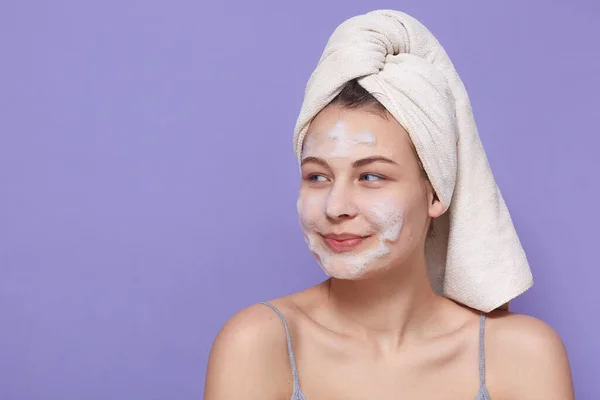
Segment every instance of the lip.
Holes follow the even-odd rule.
[[[343,234],[331,234],[323,235],[324,241],[331,250],[338,253],[351,251],[360,245],[363,241],[370,236],[362,236],[351,234],[345,233]]]

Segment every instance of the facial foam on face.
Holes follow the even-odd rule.
[[[317,223],[318,220],[317,215],[323,212],[319,199],[315,196],[308,195],[303,198],[299,196],[297,202],[297,210],[301,227],[304,233],[305,242],[308,244],[311,251],[314,244],[314,239],[311,239],[310,232],[318,232]]]
[[[361,144],[366,145],[376,145],[376,138],[369,132],[357,133],[351,134],[345,129],[345,125],[343,121],[339,121],[335,126],[328,134],[328,138],[336,142],[336,148],[328,155],[331,157],[349,157],[353,151],[353,147]]]
[[[363,145],[374,146],[377,142],[375,137],[371,132],[351,133],[346,130],[344,121],[338,121],[331,131],[328,132],[327,136],[328,142],[334,142],[335,144],[333,150],[326,153],[327,157],[350,157],[354,151],[354,147],[358,145]],[[313,155],[320,147],[315,138],[309,135],[305,141],[303,154],[307,155]],[[323,146],[327,143],[325,142],[319,145]]]

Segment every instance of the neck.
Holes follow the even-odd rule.
[[[434,292],[429,281],[424,256],[403,265],[395,266],[384,272],[380,271],[375,276],[359,280],[341,280],[332,278],[325,282],[328,303],[336,318],[336,325],[343,330],[368,340],[386,341],[389,346],[397,347],[400,341],[412,337],[421,337],[426,334],[431,334],[438,330],[439,320],[449,301]]]

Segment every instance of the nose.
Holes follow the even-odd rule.
[[[333,186],[327,198],[325,210],[327,216],[332,219],[347,218],[353,218],[357,213],[357,208],[354,203],[353,198],[352,191],[344,185],[339,184]]]

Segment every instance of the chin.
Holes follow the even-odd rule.
[[[389,265],[384,259],[372,260],[369,262],[357,262],[350,259],[334,260],[327,257],[317,257],[317,261],[327,276],[337,279],[344,280],[355,280],[355,281],[367,279],[377,275],[377,273],[387,269]]]

